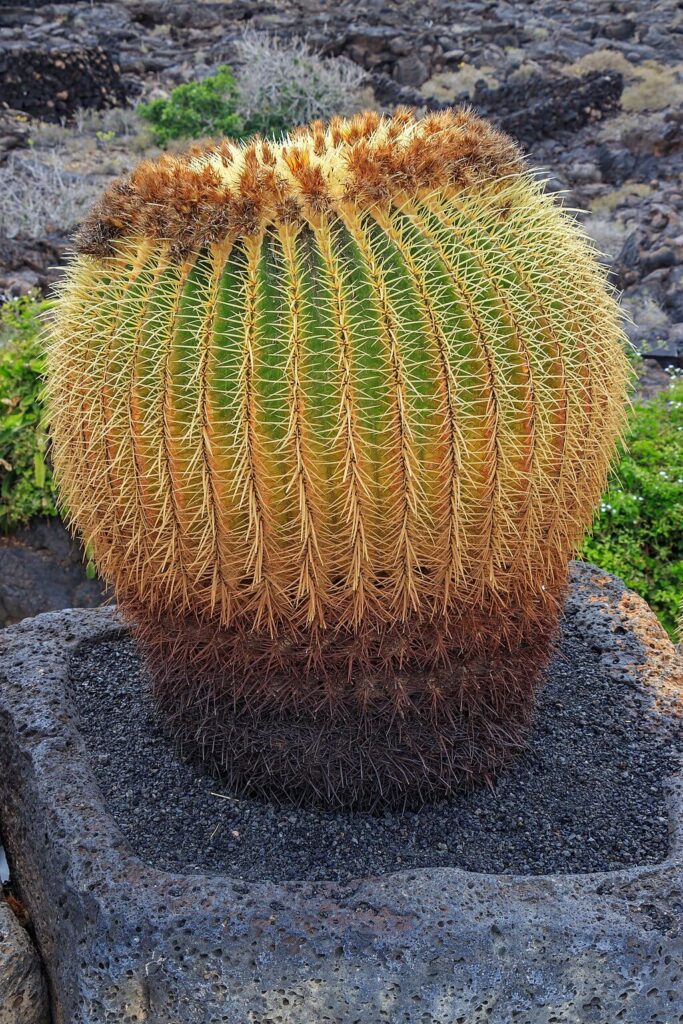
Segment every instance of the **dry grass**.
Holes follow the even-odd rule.
[[[627,81],[638,75],[638,69],[620,51],[608,49],[598,49],[587,54],[577,60],[565,69],[568,73],[581,76],[594,71],[603,71],[612,70],[622,73]]]
[[[637,67],[638,80],[627,86],[622,96],[622,109],[626,111],[655,111],[678,107],[683,101],[683,82],[681,78],[681,65],[667,68],[652,61],[645,61]]]
[[[71,126],[39,122],[31,125],[30,150],[12,154],[0,171],[0,236],[38,238],[55,233],[70,235],[112,177],[129,171],[137,156],[157,151],[152,147],[150,134],[132,108],[115,108],[102,111],[78,110]]]
[[[622,248],[628,233],[628,230],[624,222],[608,214],[590,216],[587,220],[585,226],[587,232],[595,244],[599,253],[606,257],[611,261],[617,257]]]
[[[590,209],[594,214],[609,213],[618,208],[628,196],[633,195],[644,197],[650,195],[653,190],[651,184],[630,181],[625,184],[595,197],[589,204]],[[593,235],[591,227],[592,219],[587,222],[589,233]]]
[[[82,177],[66,171],[60,159],[54,153],[44,160],[11,154],[5,166],[0,169],[0,234],[10,238],[18,237],[38,238],[55,233],[65,234],[73,230],[93,202],[100,190],[100,185],[90,183]]]
[[[607,49],[600,49],[587,54],[569,66],[566,70],[573,74],[582,75],[591,71],[615,70],[624,75],[625,86],[621,102],[622,111],[629,112],[656,111],[678,106],[683,102],[683,65],[665,66],[650,60],[634,65],[619,51]]]
[[[80,109],[75,112],[73,123],[69,125],[40,122],[32,125],[31,130],[32,143],[37,150],[50,149],[67,150],[97,142],[102,149],[110,142],[124,146],[128,152],[139,154],[154,148],[152,133],[147,125],[142,121],[134,108],[117,107],[100,111]]]
[[[462,93],[468,93],[471,99],[473,96],[477,80],[483,79],[490,88],[495,88],[500,84],[500,80],[496,77],[496,70],[491,66],[476,67],[466,63],[461,63],[456,70],[451,70],[437,73],[424,83],[420,90],[425,95],[444,101],[451,101]]]

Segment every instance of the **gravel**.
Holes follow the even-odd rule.
[[[601,871],[662,861],[667,853],[669,835],[664,781],[678,768],[677,733],[652,711],[638,687],[614,680],[600,664],[596,653],[569,618],[548,671],[529,748],[519,762],[490,789],[485,788],[412,812],[375,816],[272,806],[254,799],[237,799],[199,766],[180,758],[158,722],[138,653],[131,639],[108,640],[77,651],[72,663],[70,689],[94,771],[110,812],[138,855],[153,867],[185,873],[216,871],[245,880],[341,880],[419,867],[452,866],[475,872],[534,874]]]

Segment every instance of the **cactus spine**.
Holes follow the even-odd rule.
[[[298,130],[281,144],[225,142],[143,164],[107,192],[82,228],[54,322],[49,387],[56,470],[71,520],[92,545],[98,567],[136,623],[152,668],[157,694],[183,737],[194,737],[238,784],[340,804],[423,798],[495,770],[519,741],[557,617],[568,559],[590,522],[622,422],[627,374],[616,307],[585,238],[524,170],[514,143],[468,112],[447,112],[418,120],[403,110],[390,119],[370,114]]]

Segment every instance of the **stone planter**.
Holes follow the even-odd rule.
[[[148,867],[137,857],[103,805],[65,689],[70,652],[79,644],[118,634],[123,628],[112,609],[48,613],[5,630],[0,638],[0,809],[16,885],[33,919],[40,949],[48,968],[55,1024],[217,1022],[240,1024],[576,1024],[670,1024],[681,1019],[680,993],[683,982],[683,782],[679,776],[670,783],[671,851],[661,864],[596,874],[530,877],[470,874],[454,868],[419,869],[344,883],[243,883],[225,876],[169,874]],[[608,575],[586,567],[576,571],[570,599],[616,682],[644,687],[654,703],[681,701],[683,672],[677,655],[643,602]]]

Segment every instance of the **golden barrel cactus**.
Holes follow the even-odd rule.
[[[163,709],[181,741],[193,744],[240,788],[279,797],[370,807],[385,801],[417,802],[494,773],[523,739],[535,687],[555,630],[570,556],[590,523],[621,426],[628,375],[616,306],[585,237],[525,170],[515,144],[466,110],[417,118],[402,109],[391,118],[369,114],[298,129],[280,143],[223,141],[143,164],[109,188],[82,228],[53,323],[48,375],[54,462],[65,506],[136,629]]]

